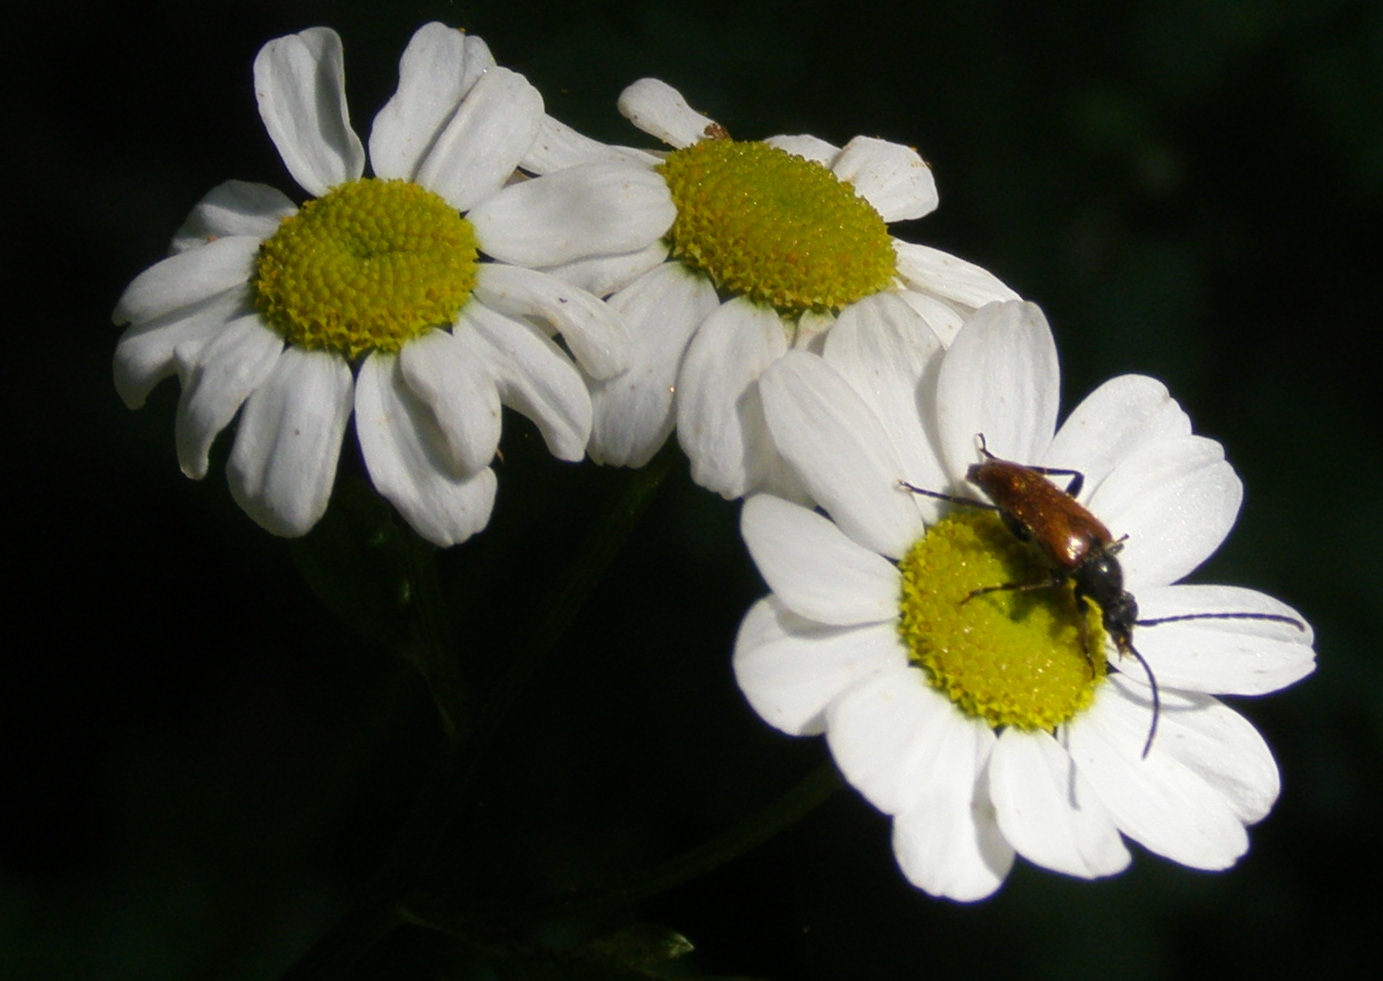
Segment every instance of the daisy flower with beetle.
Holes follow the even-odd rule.
[[[867,332],[900,330],[950,340],[966,314],[990,301],[1016,298],[1015,293],[985,270],[939,250],[898,240],[888,234],[887,223],[925,216],[939,203],[932,172],[913,148],[860,136],[840,148],[812,136],[777,136],[761,141],[733,141],[721,125],[690,108],[679,93],[661,81],[645,78],[624,90],[618,107],[637,127],[673,148],[658,153],[598,143],[549,118],[521,166],[532,173],[549,174],[597,162],[653,173],[666,182],[677,212],[663,239],[644,248],[547,270],[602,296],[631,323],[630,370],[618,377],[591,380],[594,420],[589,455],[598,462],[637,467],[648,461],[675,427],[697,483],[732,499],[760,489],[800,498],[802,490],[776,450],[764,422],[757,378],[790,349],[818,350],[828,331],[851,321]]]
[[[767,722],[792,735],[824,734],[842,774],[874,805],[892,817],[894,854],[908,880],[931,894],[968,902],[984,898],[1001,886],[1017,854],[1044,868],[1087,879],[1116,874],[1131,861],[1125,838],[1178,863],[1207,871],[1231,866],[1248,848],[1246,827],[1266,817],[1280,790],[1273,754],[1254,727],[1215,695],[1261,695],[1292,684],[1314,669],[1311,630],[1295,611],[1266,594],[1238,587],[1179,583],[1221,545],[1238,513],[1243,487],[1215,441],[1193,434],[1186,414],[1155,379],[1132,375],[1111,379],[1089,396],[1057,427],[1059,369],[1051,330],[1035,305],[1011,302],[987,305],[969,318],[948,350],[918,351],[912,339],[894,334],[890,347],[840,328],[827,338],[821,355],[792,352],[765,371],[761,384],[767,426],[788,464],[826,515],[769,494],[746,500],[741,527],[751,553],[772,592],[748,611],[737,639],[733,666],[746,698]],[[1148,620],[1234,611],[1264,618],[1192,619],[1134,628],[1134,641],[1161,693],[1156,739],[1148,745],[1153,705],[1149,678],[1106,639],[1100,610],[1054,574],[1040,548],[1015,536],[996,512],[911,493],[907,484],[970,499],[981,495],[966,479],[981,433],[989,450],[1004,460],[1084,474],[1079,503],[1121,540],[1117,555],[1129,591]],[[999,589],[995,586],[1046,583],[1042,589]]]
[[[365,177],[366,150],[348,121],[341,39],[329,28],[314,28],[266,43],[254,62],[254,82],[261,118],[287,169],[310,198],[300,207],[274,187],[232,180],[214,189],[196,206],[173,240],[172,255],[139,275],[122,295],[112,317],[127,327],[115,355],[115,386],[132,409],[164,378],[176,374],[182,385],[175,430],[178,459],[188,477],[204,477],[215,437],[239,415],[227,469],[232,494],[247,514],[272,533],[298,537],[314,527],[328,505],[350,416],[373,485],[421,536],[442,547],[459,542],[486,526],[493,504],[502,404],[531,418],[555,457],[581,459],[592,423],[586,377],[607,378],[624,370],[627,328],[620,315],[597,298],[537,269],[624,250],[661,234],[673,215],[666,187],[652,174],[626,175],[615,185],[591,173],[513,183],[516,166],[537,137],[544,114],[541,95],[524,77],[497,65],[483,40],[434,22],[415,32],[401,60],[398,90],[374,118],[367,151],[374,177]]]

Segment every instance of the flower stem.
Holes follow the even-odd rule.
[[[339,977],[395,926],[411,918],[401,905],[418,883],[461,806],[485,750],[529,680],[556,647],[632,531],[670,471],[677,452],[668,444],[643,468],[629,472],[628,481],[597,522],[579,554],[555,586],[531,634],[510,660],[506,673],[493,688],[473,724],[452,731],[418,795],[414,809],[402,827],[365,895],[282,976],[282,981],[322,981]],[[417,600],[436,603],[441,592],[428,589]]]
[[[563,896],[530,903],[458,912],[444,901],[423,895],[414,896],[402,914],[409,922],[441,930],[482,949],[496,937],[510,935],[513,924],[526,924],[542,918],[595,913],[608,907],[623,908],[709,872],[786,830],[821,804],[844,784],[832,760],[826,759],[774,801],[732,827],[689,850],[643,870],[621,882],[584,889]]]

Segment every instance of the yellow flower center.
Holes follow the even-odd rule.
[[[707,274],[719,290],[771,306],[787,318],[809,311],[833,312],[892,285],[896,272],[896,257],[883,218],[852,187],[823,166],[764,143],[706,139],[671,153],[660,167],[678,210],[670,235],[672,255]]]
[[[993,511],[957,512],[930,528],[899,563],[903,581],[900,630],[913,662],[921,666],[928,681],[968,714],[982,718],[993,727],[1014,726],[1026,730],[1053,730],[1089,706],[1107,671],[1100,611],[1091,603],[1078,604],[1070,583],[1029,590],[1006,589],[971,595],[976,590],[1011,583],[1047,583],[1052,574],[1034,547],[1015,538]],[[1082,641],[1082,617],[1089,650]]]
[[[297,347],[338,351],[350,360],[373,350],[395,351],[428,329],[451,326],[470,295],[476,280],[478,249],[472,225],[437,195],[413,183],[400,180],[363,179],[344,183],[306,204],[261,245],[252,280],[256,306],[267,323]]]

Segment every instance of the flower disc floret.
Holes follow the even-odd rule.
[[[903,585],[899,628],[912,662],[922,667],[929,682],[969,715],[985,719],[991,726],[1050,731],[1088,707],[1105,676],[1104,637],[1098,609],[1077,600],[1070,584],[1034,589],[1003,589],[972,595],[977,590],[1009,583],[1045,583],[1051,575],[1030,545],[1015,538],[994,513],[960,513],[942,520],[918,540],[899,563]],[[1088,654],[1082,637],[1088,635],[1093,656]]]
[[[706,273],[718,289],[766,304],[789,318],[810,310],[833,312],[890,287],[896,276],[895,252],[883,218],[856,190],[822,165],[764,143],[706,139],[671,153],[661,167],[678,212],[669,236],[673,256]]]
[[[306,350],[333,350],[353,360],[370,351],[394,352],[429,329],[452,325],[475,287],[478,259],[477,239],[471,224],[437,194],[404,180],[361,179],[340,184],[284,220],[276,233],[261,244],[252,285],[256,306],[266,322],[292,344]]]

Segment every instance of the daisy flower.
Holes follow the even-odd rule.
[[[415,32],[401,60],[399,88],[374,119],[368,146],[374,177],[365,177],[366,151],[347,119],[341,40],[330,28],[315,28],[268,42],[254,61],[254,84],[261,117],[288,171],[310,198],[301,208],[275,188],[233,180],[210,191],[174,238],[171,256],[137,276],[120,299],[113,320],[128,327],[116,348],[115,383],[127,405],[138,408],[158,381],[175,373],[182,384],[175,437],[180,465],[190,478],[205,477],[212,440],[239,414],[227,472],[234,497],[251,517],[274,534],[297,536],[311,529],[327,508],[346,427],[354,412],[356,434],[371,481],[420,535],[443,547],[463,540],[487,524],[497,484],[491,465],[500,436],[501,404],[532,418],[553,454],[568,461],[582,458],[592,414],[582,375],[605,379],[625,368],[626,327],[618,315],[595,297],[535,268],[626,249],[629,239],[660,234],[641,229],[657,206],[615,207],[626,198],[667,197],[655,177],[616,188],[562,177],[511,183],[516,165],[533,144],[544,116],[541,95],[522,76],[496,65],[483,41],[434,22]],[[582,217],[595,209],[624,217],[588,229]]]
[[[828,338],[822,355],[791,352],[765,372],[762,387],[767,423],[787,460],[829,517],[769,494],[751,497],[743,507],[743,537],[773,593],[749,610],[737,639],[733,666],[746,698],[767,722],[793,735],[824,734],[844,776],[893,821],[893,850],[906,877],[930,894],[970,902],[996,891],[1018,854],[1045,868],[1086,879],[1118,873],[1131,860],[1124,838],[1178,863],[1207,870],[1228,868],[1248,849],[1246,827],[1265,817],[1280,791],[1276,761],[1256,729],[1213,695],[1259,695],[1289,685],[1313,671],[1312,633],[1296,612],[1267,595],[1239,587],[1176,584],[1217,549],[1238,514],[1242,487],[1217,442],[1192,434],[1188,418],[1159,382],[1143,376],[1116,377],[1096,390],[1057,428],[1058,365],[1052,337],[1040,310],[1027,303],[986,305],[969,319],[940,362],[877,359],[843,331]],[[1132,639],[1162,691],[1156,738],[1144,756],[1153,710],[1149,679],[1137,665],[1122,661],[1102,629],[1100,610],[1077,601],[1069,583],[1055,585],[1037,547],[1014,536],[994,512],[909,493],[899,481],[973,498],[980,493],[964,476],[977,457],[977,433],[1000,458],[1084,473],[1080,503],[1124,541],[1117,559],[1144,615],[1153,619],[1228,611],[1283,619],[1192,619],[1135,628]],[[1047,588],[992,590],[995,585],[1041,583]]]
[[[799,497],[800,489],[768,438],[757,383],[762,371],[792,348],[816,349],[835,323],[850,320],[932,334],[945,341],[955,335],[965,314],[988,302],[1017,296],[986,271],[938,250],[897,240],[888,234],[887,222],[921,217],[936,208],[938,198],[930,167],[908,146],[858,136],[841,149],[811,136],[778,136],[762,141],[732,141],[722,126],[689,108],[678,92],[661,81],[646,78],[625,89],[618,107],[637,127],[674,148],[658,155],[596,143],[549,119],[522,166],[538,174],[597,161],[632,169],[651,169],[665,180],[677,213],[662,243],[557,272],[604,296],[634,328],[629,372],[591,384],[595,422],[589,453],[598,462],[637,466],[647,461],[675,427],[697,482],[731,499],[762,489]]]

